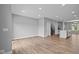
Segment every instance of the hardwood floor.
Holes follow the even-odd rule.
[[[47,38],[38,37],[28,38],[16,40],[12,41],[12,48],[13,54],[78,54],[79,52],[79,35],[77,34],[78,35],[74,34],[73,33],[72,37],[65,39],[61,39],[56,36],[47,37]]]

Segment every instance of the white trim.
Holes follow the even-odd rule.
[[[5,52],[5,50],[0,50],[0,54],[12,54],[12,51]]]
[[[12,51],[7,51],[9,52],[5,52],[2,54],[12,54]]]
[[[32,35],[30,36],[26,37],[28,36],[20,37],[14,38],[12,39],[17,39],[26,38],[38,36],[39,35]]]

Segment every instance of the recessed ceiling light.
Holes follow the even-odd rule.
[[[72,14],[76,13],[74,12],[76,11],[72,11]]]
[[[74,17],[77,17],[77,15],[74,15]]]
[[[58,17],[60,16],[55,16]]]
[[[22,12],[25,12],[23,9]]]
[[[62,6],[65,6],[67,4],[62,4]]]
[[[40,14],[37,16],[42,16]]]
[[[40,10],[42,10],[42,8],[37,8]]]

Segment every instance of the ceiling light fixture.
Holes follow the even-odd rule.
[[[23,9],[22,12],[25,12]]]
[[[62,4],[62,6],[65,6],[67,4]]]
[[[37,16],[42,16],[40,14]]]
[[[55,16],[58,17],[60,16]]]
[[[77,17],[77,15],[74,15],[74,17]]]
[[[76,11],[72,11],[72,14],[76,13],[74,12]]]
[[[40,10],[42,10],[42,8],[37,8]]]

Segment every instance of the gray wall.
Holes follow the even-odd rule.
[[[17,15],[13,14],[15,15],[12,15],[14,27],[14,38],[16,39],[29,37],[36,36],[38,36],[38,20],[36,19],[34,19],[30,17],[28,17]]]
[[[8,52],[11,51],[11,47],[12,33],[12,21],[10,9],[10,5],[5,5],[7,4],[3,5],[5,4],[1,5],[0,3],[0,50],[4,50],[4,52]]]

